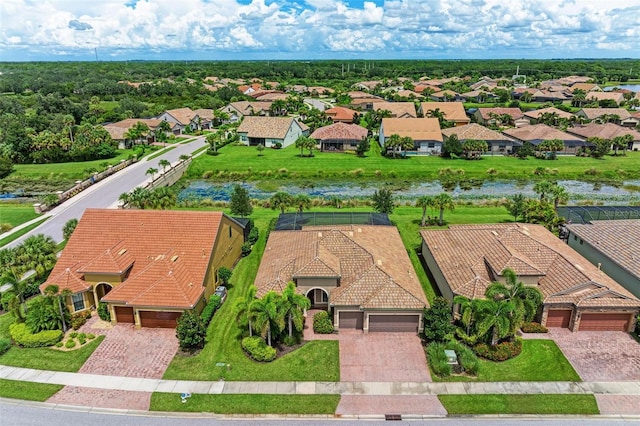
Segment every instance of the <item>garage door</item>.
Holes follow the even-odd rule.
[[[120,323],[133,323],[135,322],[134,317],[134,312],[132,307],[115,307],[116,321]]]
[[[596,313],[584,313],[581,318],[579,328],[579,330],[584,331],[592,330],[599,331],[627,331],[632,317],[630,314],[618,314]]]
[[[546,325],[547,328],[557,327],[564,328],[569,328],[570,320],[571,320],[572,310],[549,310]]]
[[[418,329],[419,315],[369,315],[369,332],[410,332],[417,333]]]
[[[363,312],[339,312],[339,329],[354,329],[363,330]]]
[[[139,311],[139,314],[142,327],[157,328],[175,328],[177,324],[177,319],[181,316],[182,312],[166,312],[144,311]]]

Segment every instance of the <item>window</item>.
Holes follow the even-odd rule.
[[[321,290],[322,292],[322,299],[323,303],[327,303],[328,301],[328,296],[326,292]]]
[[[428,144],[428,148],[435,148],[435,143],[431,142],[429,143]]]
[[[76,312],[84,309],[85,307],[83,294],[81,293],[77,293],[72,295],[72,301],[74,309]]]
[[[233,237],[232,236],[232,228],[233,227],[229,226],[229,238]]]

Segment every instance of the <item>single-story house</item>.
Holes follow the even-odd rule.
[[[585,93],[597,91],[602,91],[602,88],[595,83],[589,82],[591,83],[583,82],[576,82],[569,87],[568,92],[572,93],[578,89],[579,89],[585,92]]]
[[[385,110],[391,112],[391,117],[396,118],[416,118],[417,116],[415,105],[413,102],[389,102],[386,101],[382,102],[376,102],[373,106],[373,111],[381,111]]]
[[[383,84],[383,82],[378,80],[373,80],[375,81],[365,81],[357,82],[351,86],[359,90],[373,91],[376,87],[384,85]]]
[[[269,91],[266,93],[261,94],[258,96],[252,96],[258,101],[265,101],[272,102],[277,100],[281,100],[286,101],[289,97],[290,95],[280,91]]]
[[[584,139],[574,135],[567,133],[545,124],[535,124],[517,128],[503,129],[503,133],[523,143],[527,141],[536,146],[546,140],[558,140],[563,141],[564,149],[558,153],[568,154],[575,154],[584,147],[593,146]]]
[[[129,140],[126,135],[130,128],[134,127],[139,122],[146,124],[150,131],[146,138],[146,142],[153,142],[155,134],[154,132],[163,120],[155,119],[131,118],[103,125],[103,127],[110,135],[113,140],[119,142],[119,149],[125,149],[132,141]],[[169,132],[179,132],[179,125],[175,123],[169,123],[170,127]]]
[[[139,327],[175,327],[177,318],[186,310],[201,311],[217,285],[218,268],[224,267],[231,268],[240,257],[244,239],[242,225],[221,212],[111,209],[86,209],[46,282],[40,286],[41,290],[54,283],[61,291],[70,290],[72,295],[66,297],[66,303],[71,313],[95,308],[101,301],[107,303],[113,323],[131,323]]]
[[[613,122],[627,127],[635,127],[640,124],[640,120],[634,117],[624,108],[581,108],[575,115],[580,118],[591,121],[600,119],[600,120]]]
[[[484,125],[494,125],[498,124],[507,125],[512,125],[518,127],[522,125],[528,125],[529,121],[524,116],[523,112],[518,108],[494,107],[496,108],[479,108],[474,112],[474,117],[477,123]]]
[[[197,114],[189,108],[180,108],[178,109],[168,110],[157,117],[160,120],[176,124],[174,132],[176,134],[184,133],[187,128],[189,128],[194,131],[201,129],[199,122],[199,118]]]
[[[445,120],[453,122],[457,126],[463,126],[469,124],[471,120],[467,115],[464,106],[461,102],[423,102],[419,105],[418,113],[424,117],[431,117],[432,112],[439,110],[443,115]]]
[[[396,227],[383,225],[340,225],[335,227],[327,226],[312,226],[293,231],[271,231],[255,281],[258,298],[270,291],[282,292],[289,281],[295,282],[298,292],[310,298],[312,308],[329,310],[337,330],[351,329],[362,330],[366,333],[387,331],[416,333],[423,328],[422,322],[423,312],[428,303]]]
[[[451,302],[456,294],[470,298],[483,298],[487,287],[494,282],[505,282],[503,271],[511,268],[525,285],[534,286],[543,294],[543,304],[539,319],[543,326],[568,328],[573,331],[586,330],[607,330],[632,331],[635,326],[636,316],[640,310],[640,300],[541,225],[516,223],[512,224],[458,225],[445,230],[422,230],[422,255],[442,295]]]
[[[486,91],[482,90],[475,90],[463,93],[459,97],[461,102],[475,102],[482,103],[494,100],[498,98],[496,95],[491,92]]]
[[[299,136],[305,136],[309,134],[309,127],[303,123],[291,117],[272,117],[246,116],[237,130],[241,143],[251,146],[256,146],[261,144],[265,147],[276,147],[279,143],[283,148],[293,144]]]
[[[499,132],[480,125],[476,123],[471,123],[463,126],[442,129],[442,133],[443,137],[449,137],[455,134],[461,142],[471,139],[485,141],[488,146],[488,152],[492,154],[512,154],[522,143]]]
[[[531,101],[536,102],[556,102],[560,103],[568,99],[569,99],[562,91],[554,90],[533,90]]]
[[[335,106],[335,107],[331,108],[324,111],[327,116],[335,123],[339,122],[348,123],[353,123],[354,114],[358,114],[358,111],[344,107]]]
[[[596,102],[605,101],[613,101],[617,105],[619,105],[625,101],[623,93],[617,92],[611,92],[591,91],[586,94],[586,101],[589,102],[598,101]]]
[[[402,89],[395,91],[395,96],[400,98],[413,99],[423,99],[424,97],[423,95],[412,90]]]
[[[524,116],[529,120],[531,124],[537,124],[539,119],[544,114],[555,114],[558,119],[563,119],[570,120],[575,116],[572,114],[554,107],[545,108],[534,110],[524,112]]]
[[[640,299],[640,257],[639,253],[640,239],[640,220],[634,220],[600,220],[585,224],[570,224],[564,225],[568,231],[567,244]]]
[[[414,150],[409,150],[406,154],[413,155],[440,155],[442,148],[443,139],[438,119],[436,118],[383,118],[381,124],[379,134],[379,141],[381,146],[385,148],[385,141],[394,134],[404,137],[409,137],[413,139],[414,143]]]
[[[634,129],[629,127],[625,127],[612,123],[605,123],[603,124],[593,123],[582,125],[575,125],[577,126],[567,128],[567,132],[578,136],[586,140],[587,138],[598,137],[605,139],[612,139],[619,136],[630,135],[634,138],[628,145],[626,149],[636,151],[640,150],[640,133]]]
[[[368,131],[367,129],[357,124],[350,124],[338,122],[331,125],[316,129],[310,136],[312,138],[318,141],[321,151],[339,152],[350,151],[355,151],[359,143],[367,137]]]
[[[228,122],[233,123],[238,121],[247,116],[268,116],[270,113],[272,102],[266,101],[236,101],[238,102],[233,102],[222,108],[221,110],[229,115]]]
[[[197,115],[199,120],[198,123],[201,129],[211,129],[214,118],[214,114],[213,109],[198,109],[193,112]]]
[[[460,101],[460,94],[452,90],[446,89],[430,94],[429,97],[432,100],[437,102]]]

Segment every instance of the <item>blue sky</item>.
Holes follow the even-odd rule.
[[[343,59],[448,59],[484,58],[640,58],[640,0],[286,0],[1,0],[0,5],[0,61],[40,60],[95,60],[96,49],[100,60],[161,59],[166,60]]]

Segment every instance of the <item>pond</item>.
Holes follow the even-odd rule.
[[[612,91],[614,88],[623,89],[629,90],[633,92],[637,92],[640,91],[640,84],[622,84],[615,86],[611,87],[607,87],[603,90],[608,91]]]
[[[179,201],[209,199],[216,201],[228,201],[234,185],[238,183],[248,190],[250,197],[256,199],[267,199],[279,190],[294,195],[303,193],[313,198],[330,199],[336,197],[341,199],[360,198],[368,198],[384,184],[377,183],[342,182],[338,183],[322,182],[301,185],[293,184],[283,184],[267,190],[261,189],[259,184],[234,182],[221,184],[198,180],[192,182],[180,192],[178,197]],[[436,195],[444,191],[459,199],[487,199],[507,197],[517,193],[532,197],[537,196],[533,190],[534,182],[506,181],[493,180],[477,181],[468,180],[466,181],[447,181],[444,186],[440,181],[407,183],[390,185],[395,197],[402,200],[413,200],[422,195]],[[581,200],[589,200],[600,201],[610,204],[626,205],[632,202],[640,202],[640,180],[628,181],[621,184],[595,183],[571,180],[559,180],[558,184],[564,187],[570,195],[569,203],[575,203]]]

